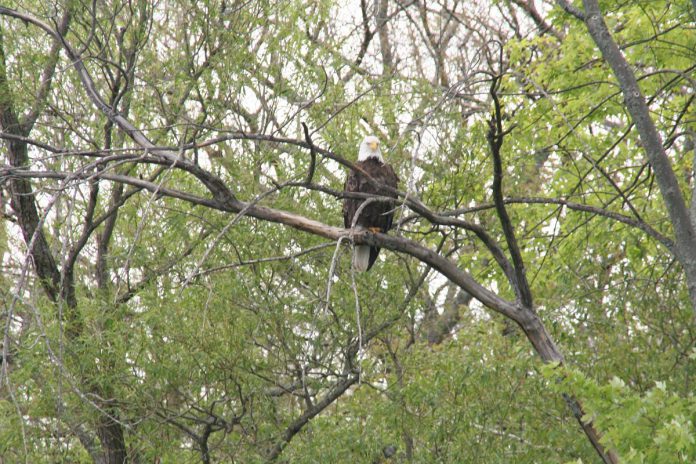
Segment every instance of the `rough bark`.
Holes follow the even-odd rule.
[[[450,283],[443,306],[443,310],[442,315],[438,313],[435,302],[428,300],[428,308],[425,312],[421,327],[422,337],[431,345],[437,345],[443,342],[452,332],[461,319],[462,306],[467,308],[472,299],[471,295]]]

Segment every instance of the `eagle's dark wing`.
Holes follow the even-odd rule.
[[[396,198],[396,194],[390,190],[397,188],[399,180],[391,166],[372,158],[355,164],[363,171],[351,170],[346,180],[344,187],[344,192],[356,192]],[[367,228],[376,228],[383,233],[388,232],[392,225],[394,214],[393,210],[395,206],[393,202],[370,202],[363,208],[355,224]],[[353,224],[354,217],[364,200],[346,198],[343,205],[344,221],[344,226],[349,229]],[[380,247],[370,247],[369,263],[366,270],[369,270],[375,262],[380,251]]]
[[[344,187],[344,192],[357,192],[397,198],[391,190],[397,188],[399,180],[392,167],[375,159],[369,159],[355,165],[365,173],[358,170],[351,170],[346,180]],[[363,209],[356,224],[366,227],[378,227],[384,232],[388,231],[392,224],[394,203],[388,202],[371,202]],[[351,228],[355,214],[365,200],[346,198],[343,205],[344,221],[344,227]],[[374,182],[370,181],[368,175]]]
[[[344,201],[343,207],[344,227],[349,228],[351,227],[353,218],[361,202],[361,200],[346,198]],[[360,173],[354,170],[351,170],[345,182],[344,187],[344,192],[358,192],[360,187]]]
[[[390,164],[384,164],[381,171],[380,181],[385,185],[397,190],[399,179]],[[385,233],[392,228],[395,204],[390,202],[384,204],[387,208],[384,213],[385,219],[383,230]],[[396,194],[391,192],[386,189],[382,189],[382,195],[397,198]]]

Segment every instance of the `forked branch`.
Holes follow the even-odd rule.
[[[513,284],[516,295],[523,306],[531,310],[533,306],[532,294],[527,279],[524,263],[509,215],[506,209],[502,189],[502,179],[503,175],[501,154],[500,152],[506,132],[502,128],[502,111],[497,92],[500,84],[501,76],[493,76],[490,92],[494,105],[492,117],[489,121],[489,127],[487,138],[493,159],[494,175],[492,190],[496,211],[501,223],[514,267],[515,277]]]

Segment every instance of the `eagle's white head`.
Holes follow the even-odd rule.
[[[378,138],[374,135],[370,135],[365,137],[361,143],[359,148],[358,161],[364,161],[370,158],[375,158],[381,162],[384,162],[380,149],[380,142]]]

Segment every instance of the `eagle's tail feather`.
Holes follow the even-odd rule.
[[[370,247],[370,254],[369,263],[367,269],[368,270],[370,269],[375,262],[377,258],[380,251],[380,247]]]
[[[353,268],[359,272],[363,272],[367,271],[372,263],[370,259],[371,251],[371,247],[364,245],[357,245],[354,247],[353,260]]]

